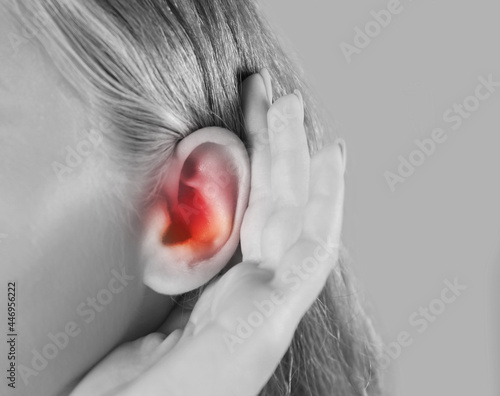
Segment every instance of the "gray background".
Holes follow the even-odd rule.
[[[348,64],[340,48],[341,41],[353,44],[355,26],[362,28],[373,19],[369,11],[387,9],[387,1],[364,2],[316,0],[262,0],[262,6],[272,24],[303,66],[305,76],[347,142],[348,162],[344,241],[351,253],[355,269],[361,283],[359,291],[368,302],[384,341],[390,343],[406,330],[414,342],[404,348],[386,371],[392,393],[400,395],[499,395],[499,330],[498,313],[500,182],[500,116],[500,87],[490,98],[480,102],[479,108],[455,131],[442,118],[444,111],[474,93],[480,75],[487,77],[491,72],[494,81],[500,81],[500,3],[496,1],[401,1],[402,11]],[[435,127],[442,127],[448,136],[413,174],[391,191],[384,177],[386,170],[396,174],[400,155],[407,159],[416,146],[413,140],[428,138]],[[420,333],[409,322],[410,316],[439,297],[447,279],[455,280],[468,288]]]

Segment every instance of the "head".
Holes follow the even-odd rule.
[[[305,93],[305,122],[311,154],[331,138],[332,130],[324,129],[305,86],[260,15],[255,3],[231,0],[69,1],[52,0],[17,2],[2,0],[0,50],[3,61],[0,67],[2,98],[0,102],[0,187],[1,191],[0,232],[7,235],[0,249],[2,278],[17,280],[19,287],[21,346],[18,361],[29,369],[23,375],[29,389],[43,389],[44,395],[64,392],[116,345],[156,330],[174,306],[201,291],[205,285],[239,257],[239,230],[248,198],[249,172],[248,149],[240,101],[241,80],[265,67],[272,73],[274,93],[279,96],[298,88]],[[377,394],[379,386],[376,340],[353,290],[347,266],[341,262],[315,305],[303,319],[290,348],[262,394],[329,395],[332,388],[345,395]]]

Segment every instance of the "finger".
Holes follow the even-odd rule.
[[[175,341],[173,336],[165,340],[165,335],[158,333],[151,333],[143,338],[121,345],[109,354],[88,372],[84,378],[78,384],[71,394],[75,396],[84,396],[93,395],[97,396],[113,394],[113,391],[138,378],[162,356],[157,352],[167,353],[173,341]]]
[[[285,292],[288,310],[284,310],[285,314],[290,315],[298,321],[315,300],[322,289],[329,274],[338,260],[344,193],[344,176],[345,164],[343,154],[345,150],[343,142],[322,149],[313,159],[311,165],[311,176],[310,197],[304,212],[304,224],[300,239],[285,254],[280,262],[274,281],[275,285]]]
[[[271,76],[269,72],[266,68],[264,68],[259,71],[259,73],[262,77],[266,88],[266,92],[268,97],[269,106],[273,103],[273,92],[272,87]]]
[[[302,208],[289,206],[276,210],[269,216],[262,234],[261,243],[262,257],[261,268],[274,269],[280,264],[281,259],[285,253],[297,240],[301,234],[302,226]]]
[[[263,197],[268,197],[270,189],[270,173],[271,157],[267,125],[267,112],[270,106],[266,84],[261,74],[257,73],[247,78],[243,83],[242,94],[242,104],[246,129],[250,146],[250,154],[252,175],[249,205]]]
[[[308,202],[304,211],[304,215],[302,235],[306,238],[316,241],[324,241],[325,239],[333,244],[338,244],[341,232],[344,192],[345,154],[346,152],[344,140],[339,139],[332,145],[326,146],[315,155],[312,160],[311,165],[310,193]]]
[[[269,378],[286,350],[287,344],[281,340],[277,340],[280,347],[268,341],[269,337],[265,325],[259,329],[259,334],[244,342],[236,352],[228,348],[227,334],[219,326],[214,325],[207,328],[201,333],[185,342],[181,339],[176,346],[138,379],[122,390],[119,396],[154,395],[166,395],[179,396],[186,395],[229,396],[235,395],[244,396],[250,396],[258,394]],[[225,374],[221,381],[221,373]]]
[[[306,134],[304,127],[304,111],[302,98],[298,90],[295,95],[288,95],[280,98],[273,104],[268,112],[267,117],[270,139],[270,144],[272,160],[271,179],[273,199],[278,206],[301,206],[306,203],[308,196],[308,187],[310,160]]]
[[[271,104],[272,96],[272,89],[270,75],[265,68],[259,74],[255,74],[249,77],[243,82],[242,99],[242,104],[250,148],[251,172],[251,182],[249,204],[244,219],[241,231],[241,247],[244,260],[261,260],[261,239],[255,235],[260,235],[271,210],[271,178],[270,174],[271,162],[267,124],[267,112]]]

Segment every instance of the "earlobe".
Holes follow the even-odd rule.
[[[192,133],[178,144],[172,157],[166,166],[161,188],[161,193],[145,217],[145,231],[142,243],[142,260],[144,264],[144,282],[158,292],[165,294],[179,294],[196,288],[207,282],[223,268],[231,258],[239,243],[239,234],[244,212],[248,203],[249,187],[249,161],[245,147],[235,134],[222,128],[210,127]]]

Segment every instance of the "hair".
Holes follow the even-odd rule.
[[[311,155],[331,139],[333,130],[325,128],[307,88],[299,75],[298,69],[289,59],[253,1],[216,0],[32,0],[15,2],[13,8],[25,27],[33,31],[68,81],[78,88],[94,119],[104,120],[103,136],[116,148],[116,161],[153,185],[163,163],[171,154],[176,143],[191,132],[205,126],[219,126],[234,131],[248,146],[240,101],[242,80],[265,67],[271,72],[274,96],[279,97],[298,88],[303,93],[305,105],[305,125]],[[276,370],[262,391],[260,396],[295,395],[381,395],[380,342],[364,310],[343,253],[321,294],[300,322],[290,346]]]

